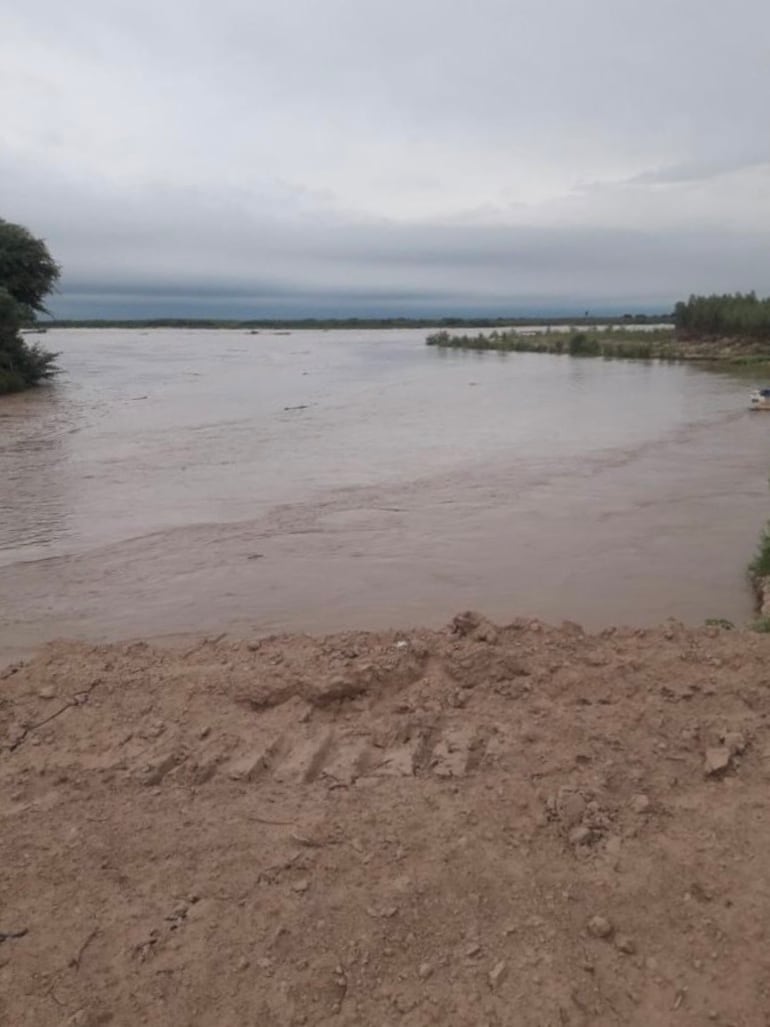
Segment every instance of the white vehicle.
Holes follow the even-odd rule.
[[[750,395],[750,408],[753,410],[770,410],[770,388],[757,389]]]

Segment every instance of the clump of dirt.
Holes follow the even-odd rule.
[[[18,1027],[195,1024],[456,1027],[633,1024],[770,1025],[770,723],[770,637],[722,629],[583,632],[576,624],[553,628],[528,620],[498,628],[475,614],[462,614],[445,631],[201,641],[184,651],[149,645],[52,644],[28,664],[7,668],[0,684],[0,1022]]]

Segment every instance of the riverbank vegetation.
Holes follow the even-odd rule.
[[[770,521],[765,527],[754,557],[749,567],[749,576],[756,595],[758,611],[760,615],[753,625],[754,630],[765,632],[770,632]]]
[[[770,522],[764,530],[757,552],[750,566],[750,573],[755,579],[760,578],[770,578]]]
[[[53,289],[61,271],[43,241],[34,237],[24,227],[0,220],[0,394],[23,390],[52,377],[57,371],[55,364],[56,354],[50,353],[37,343],[29,344],[22,335],[22,329],[34,325],[37,314],[46,312],[43,302]]]
[[[551,326],[539,333],[519,329],[515,327],[472,335],[450,333],[445,329],[429,335],[426,340],[428,345],[444,348],[561,354],[610,358],[715,361],[751,366],[770,363],[770,299],[759,299],[754,292],[692,297],[676,304],[673,316],[664,324],[635,327],[627,324]]]
[[[428,345],[444,348],[556,354],[568,354],[572,356],[599,356],[607,358],[648,359],[677,359],[677,352],[673,327],[652,327],[648,329],[618,328],[612,327],[577,330],[573,327],[565,329],[551,329],[539,333],[519,331],[515,329],[472,335],[451,335],[445,331],[430,334],[426,340]]]

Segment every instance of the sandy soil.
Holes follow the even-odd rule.
[[[500,629],[466,614],[445,631],[274,638],[262,641],[202,640],[185,651],[139,644],[97,647],[55,643],[28,664],[4,671],[0,691],[0,1023],[20,1027],[123,1025],[335,1025],[384,1027],[713,1024],[759,1027],[770,1023],[770,637],[715,629],[616,630],[589,637],[574,625],[553,629],[528,620]]]

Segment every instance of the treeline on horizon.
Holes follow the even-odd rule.
[[[764,339],[770,338],[770,298],[759,299],[753,292],[705,296],[691,295],[687,301],[681,301],[676,304],[674,312],[674,323],[679,334],[700,337],[744,337]]]
[[[227,319],[161,318],[137,319],[52,319],[40,324],[39,328],[197,328],[249,330],[351,329],[360,328],[499,328],[518,325],[535,326],[539,325],[568,326],[579,324],[594,325],[618,325],[672,323],[671,314],[626,314],[621,316],[545,317],[449,317],[431,318],[407,317],[377,318],[371,317],[231,320]]]
[[[691,295],[688,300],[676,303],[673,314],[626,314],[619,316],[592,316],[587,313],[582,316],[484,317],[318,317],[273,319],[159,318],[128,319],[92,318],[38,320],[34,328],[111,328],[144,329],[155,328],[228,329],[251,331],[358,329],[427,328],[440,330],[477,328],[493,330],[526,326],[563,327],[673,325],[680,337],[705,339],[724,337],[770,339],[770,298],[758,298],[754,291],[746,293]]]

